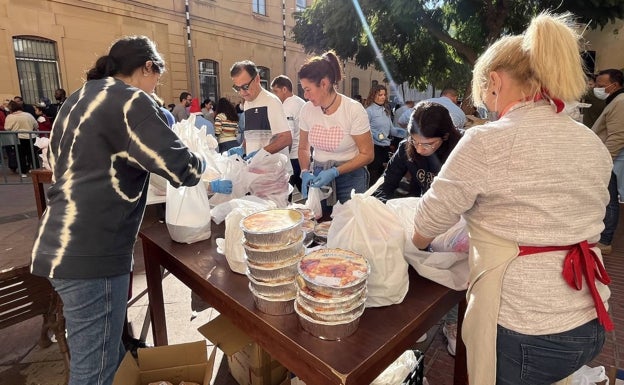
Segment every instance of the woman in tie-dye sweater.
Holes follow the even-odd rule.
[[[48,192],[49,204],[43,216],[32,254],[32,272],[36,275],[48,277],[63,300],[71,358],[70,384],[110,384],[124,352],[121,342],[134,245],[146,204],[149,173],[153,172],[167,179],[174,186],[190,186],[198,184],[204,168],[204,158],[191,152],[168,127],[165,116],[150,96],[164,71],[164,63],[154,44],[147,37],[133,36],[123,38],[114,43],[108,55],[102,56],[87,74],[87,82],[67,99],[60,109],[52,129],[48,154],[53,173],[53,183]]]

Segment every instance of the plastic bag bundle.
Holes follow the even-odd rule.
[[[47,137],[36,137],[34,145],[37,147],[41,149],[41,154],[38,155],[41,159],[42,163],[41,163],[43,168],[50,170],[51,168],[48,161],[47,154],[49,143],[49,138]]]
[[[412,197],[387,200],[386,205],[396,214],[405,233],[405,240],[404,255],[407,262],[423,277],[455,290],[463,290],[467,289],[469,277],[468,252],[430,252],[419,250],[412,242],[416,205],[419,198]],[[444,240],[454,239],[452,235],[447,236],[448,232],[437,237],[434,242],[444,243]],[[454,226],[449,232],[457,227]]]
[[[210,199],[211,206],[216,206],[222,203],[245,196],[249,191],[249,186],[255,175],[250,174],[248,171],[248,165],[240,156],[236,155],[229,156],[225,155],[217,154],[215,159],[217,168],[219,171],[222,179],[232,180],[232,194],[214,194]]]
[[[290,192],[288,165],[290,165],[290,161],[286,155],[279,153],[271,154],[261,148],[252,159],[248,162],[248,177],[250,178],[249,191],[252,195],[272,201],[276,204],[278,208],[285,208],[288,204],[288,196]]]
[[[191,187],[183,186],[177,188],[167,185],[166,212],[165,219],[170,236],[174,241],[184,243],[192,243],[211,238],[211,224],[210,205],[206,189],[203,182]],[[195,128],[194,123],[194,114],[188,119],[174,125],[174,130],[183,142],[190,150],[199,153],[207,159],[209,155],[204,152],[205,134]]]
[[[365,194],[357,194],[352,192],[352,198],[344,204],[338,204],[334,206],[332,223],[329,229],[327,247],[332,248],[340,248],[352,251],[365,257],[372,268],[367,283],[368,292],[366,307],[384,306],[401,303],[407,293],[409,286],[408,265],[403,256],[405,240],[404,230],[393,211],[376,198]]]
[[[309,187],[308,190],[308,197],[305,203],[304,208],[311,209],[315,216],[315,219],[320,219],[323,215],[322,210],[322,206],[321,201],[329,197],[332,193],[331,187],[325,186],[321,188]]]

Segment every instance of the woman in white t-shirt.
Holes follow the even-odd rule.
[[[374,152],[368,117],[363,105],[337,92],[335,87],[343,78],[342,69],[336,54],[331,50],[320,56],[314,57],[301,67],[298,74],[305,98],[309,101],[302,107],[300,114],[300,138],[298,154],[302,172],[302,194],[306,198],[308,186],[319,187],[331,185],[334,194],[322,202],[324,213],[328,213],[337,201],[343,203],[350,199],[351,190],[361,194],[368,188],[369,176],[365,166],[373,160]]]

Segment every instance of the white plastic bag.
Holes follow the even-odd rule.
[[[381,373],[370,385],[401,385],[408,375],[415,369],[418,364],[418,360],[413,350],[407,350],[396,360]]]
[[[288,169],[290,165],[290,161],[287,156],[281,153],[271,154],[261,148],[256,154],[248,163],[248,176],[251,180],[249,186],[249,192],[253,195],[275,202],[278,208],[284,208],[288,206],[288,197],[290,190],[289,180],[290,176]]]
[[[201,183],[192,187],[184,186],[175,189],[169,183],[167,187],[166,206],[166,223],[170,236],[174,241],[182,243],[192,243],[204,240],[210,238],[211,234],[211,223],[210,206],[205,186]]]
[[[323,216],[322,209],[321,201],[329,197],[332,193],[332,188],[327,186],[319,188],[313,187],[308,187],[308,196],[306,201],[304,207],[310,209],[314,213],[315,219],[319,219]]]
[[[455,290],[465,290],[468,285],[469,275],[468,252],[430,252],[419,250],[412,242],[416,205],[419,198],[415,197],[408,197],[388,200],[386,204],[399,218],[401,224],[405,232],[405,239],[404,256],[406,261],[423,277]],[[448,235],[449,232],[456,230],[455,225],[450,231],[435,238],[434,242],[438,241],[443,244],[449,239],[453,239],[453,235]],[[456,228],[460,228],[459,224]]]
[[[585,365],[572,374],[571,379],[570,385],[594,385],[605,380],[606,380],[605,385],[609,385],[609,380],[606,374],[604,366],[600,366],[592,368]]]
[[[217,153],[216,158],[216,164],[219,170],[222,179],[224,179],[232,181],[232,192],[228,194],[215,193],[210,199],[211,206],[215,206],[225,202],[245,196],[249,191],[249,185],[255,177],[255,175],[249,173],[247,164],[239,155],[225,156]]]
[[[192,243],[211,238],[211,224],[210,205],[205,185],[201,182],[193,187],[183,186],[176,188],[167,183],[166,210],[166,224],[171,238],[175,241],[183,243]],[[189,149],[202,155],[205,159],[209,158],[211,139],[206,139],[205,128],[201,130],[196,129],[194,125],[194,115],[189,119],[173,125],[172,129]]]
[[[334,206],[332,223],[328,232],[328,240],[327,247],[332,248],[341,248],[355,252],[365,257],[371,266],[371,272],[368,278],[368,294],[366,302],[366,307],[373,307],[384,306],[401,303],[409,289],[408,265],[403,256],[405,240],[404,230],[397,217],[390,208],[374,197],[363,194],[357,194],[352,192],[351,199],[344,204],[338,204]]]

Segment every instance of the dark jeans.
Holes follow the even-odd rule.
[[[301,172],[300,164],[298,159],[290,159],[291,164],[293,169],[293,173],[290,178],[289,183],[294,186],[300,191],[302,190],[302,181],[300,176]]]
[[[38,163],[35,157],[37,156],[36,151],[34,147],[34,139],[23,139],[19,138],[19,165],[21,169],[21,173],[24,174],[28,173],[30,169],[38,168]],[[35,153],[33,158],[33,152]]]
[[[600,243],[608,245],[612,243],[613,236],[617,227],[619,218],[619,209],[618,192],[616,175],[612,172],[608,187],[610,198],[609,202],[607,206],[604,221],[605,228],[601,234],[600,239]]]
[[[565,332],[555,334],[534,336],[521,334],[505,328],[499,325],[497,335],[497,376],[496,385],[549,385],[567,377],[597,356],[600,352],[605,340],[605,331],[595,318],[586,324]]]
[[[385,170],[385,165],[389,160],[389,156],[390,146],[384,146],[374,145],[374,159],[367,167],[370,175],[369,186],[372,186],[383,174]]]

